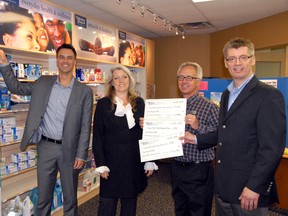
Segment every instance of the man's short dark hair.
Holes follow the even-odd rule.
[[[58,57],[58,54],[60,50],[66,48],[64,49],[68,49],[72,50],[75,56],[76,59],[77,55],[75,48],[70,44],[64,44],[66,43],[62,44],[61,46],[57,48],[56,53],[56,57]]]

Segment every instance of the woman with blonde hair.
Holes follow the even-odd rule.
[[[92,147],[97,167],[96,171],[100,173],[100,194],[98,216],[114,216],[116,213],[118,198],[121,202],[121,215],[126,216],[136,216],[137,196],[147,187],[147,177],[153,175],[153,170],[158,168],[155,164],[151,162],[141,163],[140,158],[139,146],[138,142],[142,137],[142,130],[139,124],[139,118],[144,116],[144,102],[142,98],[137,96],[135,89],[135,82],[128,68],[124,66],[120,65],[111,69],[112,76],[109,85],[108,91],[106,96],[98,101],[94,117],[93,140]]]

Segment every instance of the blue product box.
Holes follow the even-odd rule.
[[[34,80],[38,79],[41,75],[42,71],[42,65],[38,64],[24,64],[25,77],[30,80]]]
[[[9,94],[0,94],[0,110],[11,110],[11,95]]]
[[[4,82],[0,82],[0,94],[8,94],[8,89],[5,83]]]

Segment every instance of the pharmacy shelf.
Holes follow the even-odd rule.
[[[78,191],[77,195],[78,199],[78,206],[86,202],[92,198],[98,195],[100,187],[99,180],[94,187],[92,187],[90,191],[86,192],[85,192],[78,187]],[[63,207],[60,207],[53,211],[51,215],[54,216],[63,216]]]
[[[21,141],[12,141],[14,142],[10,142],[0,143],[0,147],[3,147],[7,146],[21,143]]]
[[[2,176],[2,203],[6,202],[6,201],[16,197],[17,196],[25,193],[37,187],[37,178],[36,167],[32,167],[34,168],[30,168],[13,173],[8,175]]]
[[[0,114],[8,114],[15,113],[24,112],[28,112],[29,109],[27,108],[23,108],[25,109],[19,109],[5,110],[4,111],[2,110],[1,109]]]

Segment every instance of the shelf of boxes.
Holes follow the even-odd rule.
[[[31,190],[37,186],[37,178],[36,169],[37,168],[34,167],[16,172],[2,177],[2,203],[6,202],[6,201],[16,197],[18,195],[20,195],[27,192]]]

